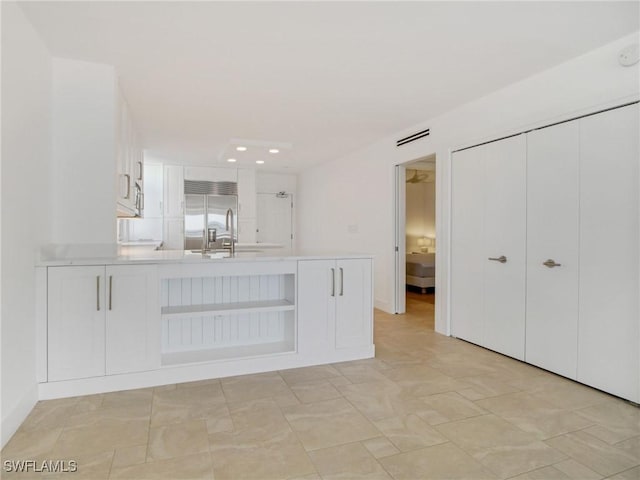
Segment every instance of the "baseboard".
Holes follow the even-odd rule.
[[[32,388],[24,395],[16,407],[12,409],[12,411],[8,413],[3,410],[3,415],[0,428],[0,448],[4,448],[4,447],[15,433],[34,407],[38,400],[38,387],[35,383]]]
[[[390,314],[395,313],[392,311],[392,307],[391,302],[378,300],[376,300],[378,299],[374,300],[374,306],[375,308],[383,311]]]

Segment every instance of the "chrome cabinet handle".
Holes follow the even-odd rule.
[[[126,176],[127,182],[126,194],[124,197],[124,199],[129,199],[130,197],[130,196],[131,176],[128,174],[124,174],[125,178]]]
[[[108,309],[111,310],[112,310],[112,280],[113,278],[110,274],[109,279],[109,292]]]
[[[547,267],[550,268],[558,267],[562,265],[558,263],[556,263],[553,259],[549,259],[542,263]]]
[[[335,268],[331,268],[332,287],[331,292],[331,296],[334,297],[335,297]]]
[[[492,257],[489,257],[488,260],[492,261],[496,261],[503,264],[507,262],[507,257],[503,255],[501,256],[496,258]]]
[[[96,303],[97,311],[100,311],[100,275],[96,276]]]
[[[340,272],[340,294],[338,295],[343,296],[344,294],[344,281],[343,268],[341,267],[339,268]]]
[[[143,179],[143,163],[140,161],[137,162],[137,163],[139,167],[139,171],[138,178],[136,179],[141,180]]]

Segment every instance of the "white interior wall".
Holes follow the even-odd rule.
[[[1,423],[0,446],[4,446],[37,401],[35,326],[35,268],[36,254],[40,247],[48,242],[51,225],[49,203],[50,192],[49,187],[50,144],[51,58],[43,42],[14,2],[2,2],[2,169],[1,200],[2,247],[1,254],[2,276],[1,329]]]
[[[405,226],[406,238],[406,252],[419,252],[421,247],[418,243],[418,239],[424,237],[435,238],[436,229],[435,220],[435,182],[423,182],[421,183],[406,183],[406,222]]]
[[[436,303],[436,332],[448,333],[448,298],[450,161],[451,149],[480,142],[629,101],[640,96],[639,66],[623,67],[618,64],[618,54],[622,48],[639,40],[639,33],[635,33],[541,73],[462,106],[445,114],[406,129],[344,157],[322,164],[299,175],[299,218],[298,231],[300,243],[310,250],[346,252],[355,250],[373,253],[375,257],[375,306],[389,312],[393,312],[394,268],[393,166],[436,153],[436,233],[438,249],[436,289],[441,300]],[[401,147],[395,147],[395,140],[430,127],[430,136]]]

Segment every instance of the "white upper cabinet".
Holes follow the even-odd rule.
[[[117,183],[116,187],[118,210],[118,216],[130,216],[141,213],[143,201],[143,153],[127,101],[118,87],[117,92],[117,116],[118,120],[117,131],[117,157],[116,161],[117,167]]]
[[[578,348],[578,380],[584,383],[640,403],[640,316],[639,305],[640,283],[640,218],[639,199],[640,186],[639,109],[637,104],[584,118],[580,122],[580,211],[579,314],[580,322]]]
[[[527,184],[527,299],[526,360],[530,363],[575,379],[577,363],[578,303],[578,217],[579,205],[578,190],[579,140],[578,121],[563,124],[534,131],[528,135]],[[560,265],[554,267],[550,260]]]
[[[184,169],[182,166],[164,165],[164,187],[163,191],[164,199],[164,217],[183,217],[184,213]]]
[[[163,218],[163,166],[159,164],[145,164],[144,169],[144,202],[143,207],[144,217],[148,219],[155,218]]]
[[[238,174],[237,169],[233,168],[207,167],[186,166],[184,169],[184,179],[189,180],[220,182],[231,182],[235,183],[238,182]]]

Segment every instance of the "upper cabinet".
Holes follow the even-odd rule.
[[[182,217],[184,213],[183,211],[184,201],[184,169],[182,166],[168,165],[164,165],[164,217]]]
[[[137,133],[135,129],[128,105],[121,91],[117,88],[117,117],[118,121],[117,130],[117,173],[116,188],[118,216],[141,216],[143,207],[143,153]]]

